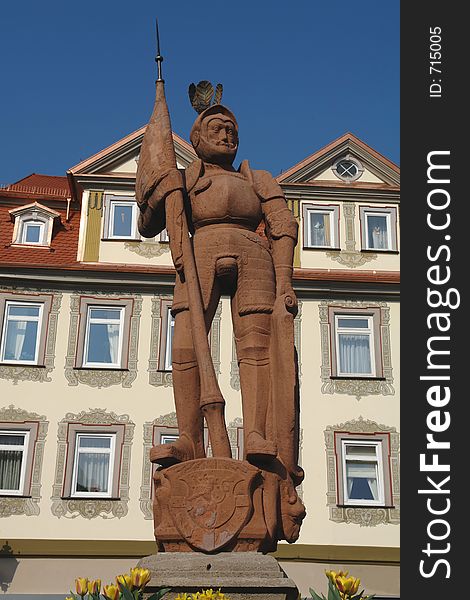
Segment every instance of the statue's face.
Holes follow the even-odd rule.
[[[204,119],[201,125],[200,140],[196,150],[198,155],[204,160],[217,164],[227,164],[231,165],[235,158],[238,147],[238,134],[234,123],[230,118],[221,114],[216,114]]]

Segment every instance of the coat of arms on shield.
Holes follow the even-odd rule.
[[[249,520],[253,512],[252,497],[252,489],[260,470],[245,462],[228,459],[202,459],[176,465],[165,470],[164,476],[169,482],[171,490],[168,501],[168,508],[176,528],[191,547],[207,552],[212,552],[221,549],[235,537]]]

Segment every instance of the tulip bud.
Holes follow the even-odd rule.
[[[88,579],[86,578],[78,578],[75,580],[76,586],[76,593],[83,598],[88,592]]]
[[[126,574],[122,574],[122,575],[117,576],[116,580],[118,584],[119,587],[119,583],[120,584],[129,590],[132,590],[132,581],[131,576]]]
[[[119,600],[120,592],[119,587],[112,584],[108,585],[103,587],[103,594],[107,600]]]
[[[92,580],[88,581],[88,593],[91,595],[95,595],[99,594],[101,587],[101,581],[102,580],[98,579],[96,580]]]

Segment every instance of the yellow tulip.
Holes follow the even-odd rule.
[[[130,572],[131,581],[133,586],[139,589],[143,589],[150,580],[151,578],[150,573],[148,569],[140,568],[133,568]]]
[[[88,581],[88,593],[91,595],[95,595],[99,594],[101,587],[101,581],[102,580],[98,579],[96,580],[92,580]]]
[[[112,584],[108,585],[103,587],[103,595],[109,600],[118,600],[120,595],[120,592],[119,587]]]
[[[336,585],[339,591],[346,597],[350,597],[354,595],[357,591],[360,583],[360,578],[348,577],[337,575],[336,580]]]
[[[86,578],[78,578],[75,580],[76,588],[76,593],[83,598],[88,592],[88,579]]]
[[[117,576],[116,580],[118,584],[120,584],[129,590],[132,590],[133,584],[132,586],[132,581],[131,576],[126,574],[122,574],[122,575]]]

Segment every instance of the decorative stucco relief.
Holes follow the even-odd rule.
[[[71,386],[82,384],[95,388],[109,387],[113,385],[120,385],[124,388],[130,388],[137,375],[139,327],[142,307],[142,298],[140,294],[126,294],[125,297],[134,299],[133,308],[130,320],[130,331],[128,351],[127,369],[123,370],[103,369],[84,369],[76,368],[76,355],[80,323],[80,295],[86,292],[72,294],[70,301],[70,322],[65,371],[65,376]],[[115,299],[123,294],[93,292],[93,295],[103,300],[104,305],[107,299]]]
[[[55,362],[55,348],[57,333],[57,328],[58,318],[63,294],[53,291],[53,297],[50,312],[46,323],[46,336],[44,360],[44,364],[39,366],[19,365],[0,365],[0,379],[7,379],[12,381],[15,386],[20,381],[45,382],[51,382],[50,373],[53,371]],[[26,294],[37,294],[38,290],[27,289],[19,288],[15,288],[15,292],[20,292]],[[40,291],[44,293],[52,293],[45,290]]]
[[[327,505],[329,509],[330,520],[336,522],[351,523],[369,527],[385,524],[398,524],[400,520],[400,493],[399,470],[399,435],[394,427],[390,427],[365,419],[361,415],[357,420],[353,420],[336,425],[327,427],[324,433],[325,437],[327,464]],[[390,433],[390,463],[393,507],[342,507],[337,505],[337,470],[335,448],[335,432],[344,432],[361,434],[384,433]]]
[[[343,207],[345,231],[345,250],[335,251],[327,251],[326,255],[333,260],[344,266],[351,268],[355,268],[363,265],[372,260],[377,259],[377,254],[360,252],[356,250],[355,227],[355,221],[356,207],[354,202],[348,201],[343,201]]]
[[[144,258],[150,259],[153,258],[158,257],[170,251],[168,243],[162,243],[154,241],[142,242],[134,242],[125,242],[124,245],[125,249],[130,251]]]
[[[41,476],[44,452],[45,440],[49,424],[45,416],[23,410],[10,405],[9,407],[0,409],[0,422],[14,423],[34,422],[38,423],[37,437],[35,441],[35,449],[33,455],[33,461],[31,473],[31,483],[29,491],[29,497],[0,497],[0,517],[5,517],[16,515],[36,516],[40,513],[39,504],[41,497]]]
[[[391,395],[396,394],[393,385],[393,373],[391,356],[390,333],[390,310],[386,302],[360,301],[342,301],[324,300],[319,304],[320,324],[321,354],[322,355],[321,376],[322,383],[321,392],[325,394],[346,394],[355,396],[357,400],[366,395]],[[331,379],[332,373],[330,343],[330,325],[328,319],[328,310],[331,306],[345,309],[370,307],[380,309],[381,321],[380,328],[382,344],[381,352],[383,379]]]
[[[58,444],[55,475],[52,496],[52,514],[58,517],[75,518],[80,516],[87,519],[99,517],[106,519],[124,517],[128,511],[129,493],[130,459],[131,448],[135,425],[126,414],[118,415],[113,412],[108,412],[104,409],[96,408],[80,412],[79,414],[67,413],[64,419],[59,423],[58,434]],[[124,425],[124,436],[121,451],[121,463],[118,489],[119,499],[81,498],[66,498],[62,497],[66,473],[67,445],[68,425],[75,424],[98,425]]]
[[[159,368],[160,360],[160,353],[163,347],[161,336],[166,334],[162,330],[162,322],[163,316],[161,312],[162,301],[172,301],[173,295],[159,295],[152,298],[150,354],[148,371],[149,373],[149,384],[156,386],[172,387],[172,372],[163,370]],[[212,324],[210,334],[210,348],[216,376],[220,374],[221,367],[220,354],[220,328],[222,308],[222,303],[219,302]]]

